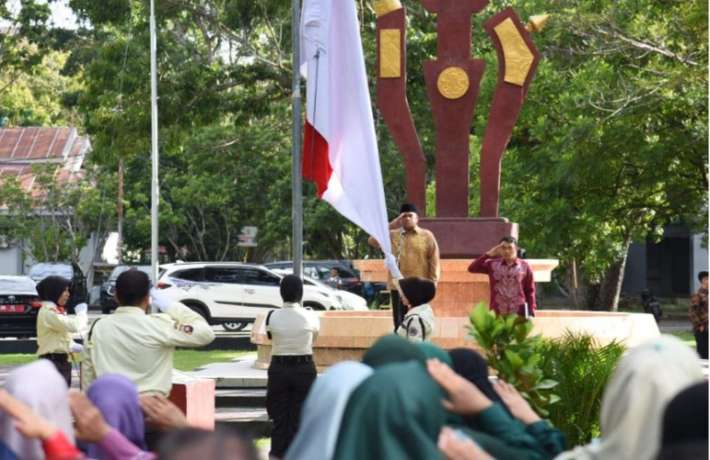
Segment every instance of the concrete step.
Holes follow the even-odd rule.
[[[216,390],[216,400],[215,404],[217,408],[227,408],[231,407],[238,408],[264,408],[266,403],[266,388],[239,388],[229,389],[221,388]]]
[[[216,409],[215,421],[217,425],[234,427],[256,438],[270,437],[272,427],[265,408],[262,407],[258,408],[248,407],[244,408],[226,407],[220,407]]]

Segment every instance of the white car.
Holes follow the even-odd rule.
[[[169,263],[161,266],[162,273],[157,286],[173,299],[181,302],[204,316],[210,324],[219,324],[229,331],[238,331],[254,321],[256,316],[281,307],[282,301],[279,288],[282,276],[262,266],[250,264],[222,262]],[[333,291],[316,285],[304,284],[303,305],[314,310],[343,309],[342,304]]]
[[[368,308],[366,299],[358,295],[348,291],[334,288],[324,283],[309,276],[303,275],[304,286],[313,285],[311,286],[316,286],[324,290],[331,291],[336,297],[342,305],[342,309],[347,310],[366,311]],[[273,272],[282,275],[291,274],[293,270],[287,269],[274,269]]]

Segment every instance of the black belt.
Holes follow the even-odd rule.
[[[271,363],[289,364],[310,363],[314,362],[313,361],[312,355],[277,355],[271,357]]]
[[[47,353],[49,354],[44,354],[39,356],[40,359],[47,359],[51,361],[67,361],[68,363],[68,354],[64,353]]]

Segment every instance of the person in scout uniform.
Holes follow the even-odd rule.
[[[83,331],[86,327],[88,320],[87,312],[88,306],[84,303],[75,306],[75,315],[71,316],[67,315],[65,308],[66,303],[70,296],[70,281],[62,277],[56,276],[48,276],[38,283],[36,288],[42,304],[37,316],[37,342],[38,346],[37,355],[41,358],[51,361],[66,381],[68,386],[71,387],[71,372],[70,353],[81,351],[81,345],[75,343],[72,339],[72,334]]]

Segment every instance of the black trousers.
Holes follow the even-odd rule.
[[[407,308],[401,301],[399,293],[397,290],[390,291],[391,297],[392,311],[394,327],[394,331],[396,332],[398,328],[402,323],[407,310]]]
[[[66,382],[68,387],[71,387],[72,366],[68,358],[68,354],[58,353],[52,353],[50,354],[40,355],[39,358],[48,360],[52,362],[57,370],[64,378]]]
[[[273,362],[273,359],[268,371],[268,377],[266,403],[267,412],[273,423],[271,438],[271,455],[282,459],[298,430],[302,406],[317,375],[316,368],[314,362],[288,363]]]
[[[706,328],[703,332],[698,331],[694,331],[694,335],[696,340],[696,349],[698,353],[702,359],[708,359],[708,331]]]

